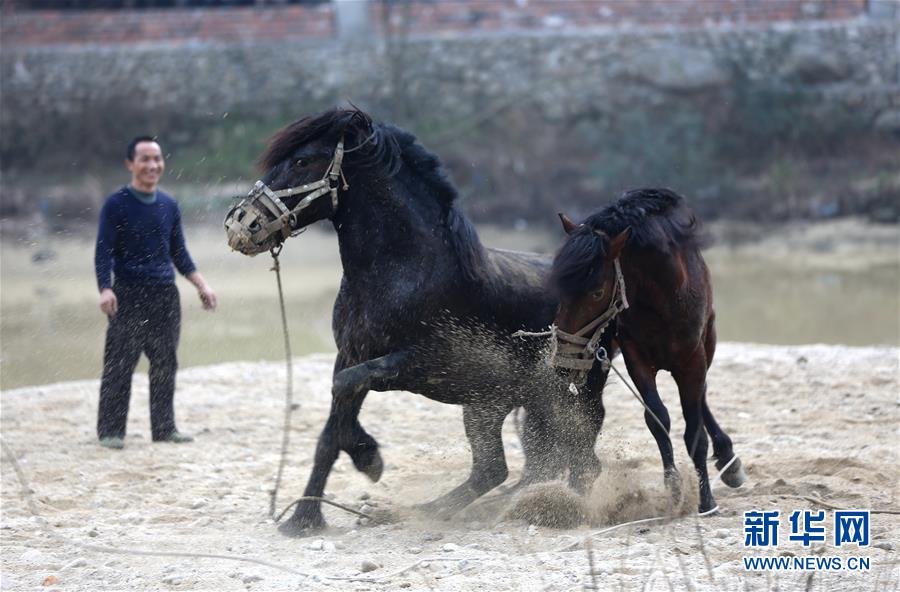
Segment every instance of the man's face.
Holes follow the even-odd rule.
[[[151,192],[156,189],[165,167],[161,149],[158,143],[150,141],[137,143],[135,149],[134,160],[126,160],[126,166],[132,174],[132,185],[140,191]]]

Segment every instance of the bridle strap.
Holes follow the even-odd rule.
[[[332,213],[337,210],[338,202],[338,180],[343,181],[342,190],[348,190],[349,186],[343,173],[342,166],[344,154],[344,145],[342,137],[336,146],[334,155],[322,179],[315,182],[274,191],[260,180],[256,182],[250,196],[256,195],[258,203],[263,206],[274,216],[273,220],[263,225],[261,233],[266,236],[279,231],[285,240],[295,232],[293,222],[299,212],[308,207],[320,197],[326,194],[331,194]],[[287,207],[281,198],[309,193],[292,208]]]

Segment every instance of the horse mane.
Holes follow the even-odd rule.
[[[474,280],[482,277],[486,266],[484,249],[472,224],[456,206],[458,192],[450,180],[441,160],[419,143],[415,135],[396,126],[375,121],[364,111],[353,109],[333,109],[295,121],[273,135],[258,164],[261,169],[268,170],[288,159],[300,146],[324,137],[333,137],[335,141],[343,134],[345,141],[345,167],[363,169],[379,174],[387,178],[395,176],[404,165],[422,183],[441,207],[450,236],[451,247],[457,255],[462,272],[467,279]]]
[[[258,162],[259,168],[264,171],[272,169],[291,157],[300,146],[319,139],[332,137],[335,143],[343,135],[345,142],[345,150],[353,150],[345,155],[345,162],[355,161],[357,165],[370,167],[374,164],[387,165],[392,175],[400,165],[395,159],[397,153],[396,146],[373,121],[369,115],[357,109],[332,109],[319,114],[302,118],[284,127],[273,135]]]
[[[666,254],[672,253],[676,248],[703,248],[708,241],[699,221],[680,195],[667,188],[643,188],[625,192],[616,202],[588,216],[578,228],[571,233],[555,257],[550,282],[563,293],[571,295],[584,293],[592,288],[599,280],[603,267],[596,264],[606,257],[609,240],[625,230],[631,229],[625,246],[651,250]]]

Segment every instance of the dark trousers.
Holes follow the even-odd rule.
[[[100,438],[125,436],[133,372],[143,351],[150,362],[149,371],[150,411],[152,436],[154,440],[163,439],[176,430],[173,404],[177,366],[176,354],[180,330],[180,304],[178,291],[175,285],[127,285],[117,284],[113,288],[118,300],[118,312],[109,321],[106,336],[103,373],[100,390],[97,431]]]

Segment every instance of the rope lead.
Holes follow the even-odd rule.
[[[269,514],[274,520],[276,512],[277,497],[281,482],[286,459],[286,453],[289,445],[291,418],[293,407],[293,395],[292,388],[293,380],[292,357],[282,284],[280,273],[280,263],[278,258],[283,247],[283,243],[276,247],[273,247],[270,251],[274,261],[272,269],[276,274],[280,308],[283,330],[286,361],[286,389],[283,431],[280,458],[274,486],[270,493]]]

